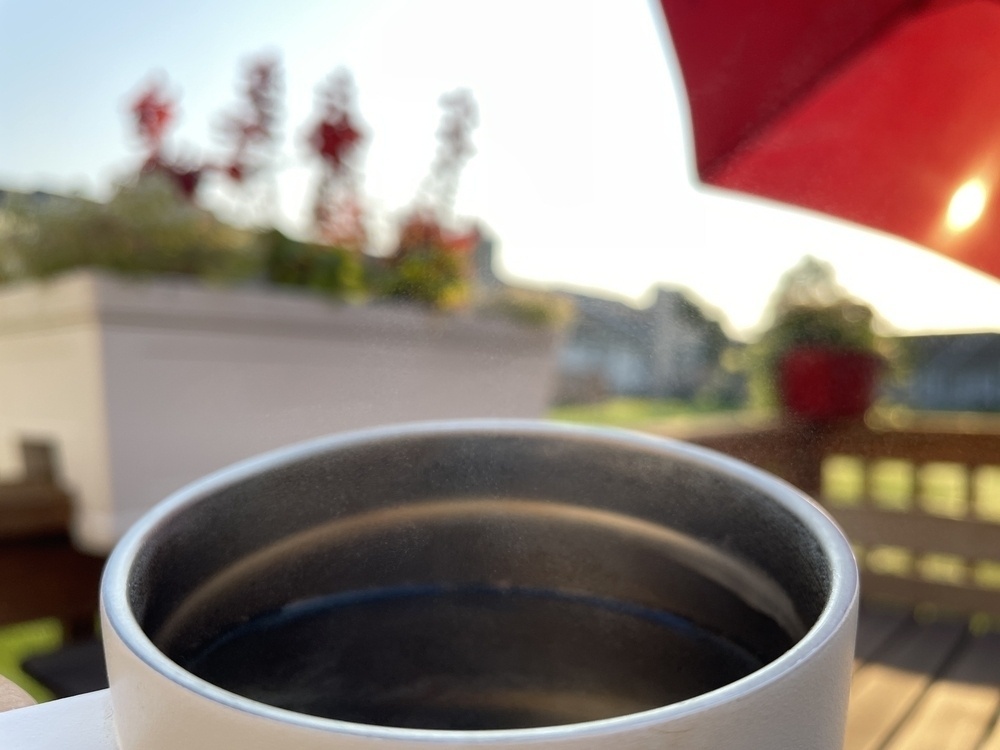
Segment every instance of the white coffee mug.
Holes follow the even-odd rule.
[[[109,559],[101,590],[102,626],[111,690],[0,714],[0,746],[33,750],[274,750],[421,750],[469,748],[676,750],[841,750],[857,617],[858,576],[849,544],[824,511],[794,488],[757,469],[702,448],[629,432],[515,420],[411,424],[324,438],[252,459],[200,481],[161,503],[126,535]]]

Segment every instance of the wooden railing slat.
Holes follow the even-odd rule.
[[[56,484],[55,449],[50,443],[46,442],[27,440],[21,440],[21,451],[23,467],[23,481],[52,484]]]
[[[83,554],[71,548],[66,539],[52,537],[43,540],[11,541],[0,545],[0,580],[9,581],[5,595],[0,597],[0,625],[53,616],[66,620],[93,621],[97,609],[99,580],[104,560]]]
[[[829,430],[824,437],[824,452],[828,454],[839,453],[864,457],[906,459],[915,463],[950,462],[969,464],[1000,465],[1000,433],[969,433],[945,431],[917,431],[913,430],[885,431],[870,430],[863,425],[851,425]]]
[[[1000,524],[988,522],[949,518],[920,513],[886,511],[871,507],[837,507],[828,505],[827,509],[852,541],[865,545],[881,545],[900,546],[919,552],[935,552],[975,558],[1000,560]]]
[[[56,486],[42,483],[25,482],[21,483],[0,484],[0,540],[22,539],[61,533],[65,533],[70,520],[71,510],[71,501],[68,495]]]
[[[962,585],[955,585],[920,579],[877,574],[866,570],[861,572],[861,586],[862,594],[866,599],[885,602],[903,606],[911,606],[922,603],[936,605],[942,612],[957,614],[983,614],[1000,619],[1000,590],[987,589]]]
[[[1000,591],[976,586],[972,572],[979,561],[1000,560],[1000,524],[976,518],[983,505],[974,484],[979,469],[1000,468],[1000,419],[973,415],[920,415],[901,428],[884,422],[873,428],[860,421],[833,425],[811,425],[790,421],[766,423],[715,423],[706,429],[691,428],[673,435],[718,450],[758,466],[794,484],[815,497],[820,495],[823,462],[831,455],[860,459],[864,466],[863,491],[854,508],[826,504],[853,542],[871,548],[886,545],[912,550],[915,555],[936,554],[958,556],[966,565],[955,578],[956,586],[937,581],[877,575],[864,570],[864,597],[889,599],[909,607],[927,602],[963,613],[988,612],[1000,618]],[[928,492],[921,482],[921,467],[934,463],[954,463],[962,467],[967,476],[961,505],[955,502],[944,508],[964,518],[946,517],[925,512],[939,505],[923,501]],[[883,460],[902,460],[912,467],[910,507],[902,512],[885,511],[873,498],[876,488],[872,470]]]

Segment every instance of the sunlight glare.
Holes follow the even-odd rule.
[[[984,211],[988,194],[988,189],[984,182],[978,179],[974,179],[966,182],[956,190],[948,206],[946,222],[949,229],[954,232],[960,232],[968,229],[979,220]]]

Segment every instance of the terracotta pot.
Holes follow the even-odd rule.
[[[802,347],[787,353],[779,364],[778,381],[780,403],[786,413],[813,421],[829,421],[843,419],[860,418],[872,404],[883,362],[876,354],[864,351],[842,350],[823,347]]]

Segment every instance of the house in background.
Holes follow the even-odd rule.
[[[901,337],[900,341],[906,354],[908,372],[903,383],[892,389],[889,395],[894,401],[919,410],[975,411],[1000,412],[1000,333],[969,333],[914,336]]]
[[[36,191],[29,193],[0,189],[0,209],[12,201],[19,201],[33,208],[51,208],[63,206],[74,206],[85,199],[67,197],[40,191]]]
[[[612,396],[631,396],[688,399],[714,391],[729,401],[742,399],[742,380],[724,373],[719,363],[723,352],[733,345],[718,322],[710,316],[682,290],[661,287],[656,290],[653,303],[646,308],[636,308],[621,302],[579,293],[550,291],[569,300],[575,309],[575,316],[558,355],[559,385],[555,400],[559,403],[595,401]],[[478,242],[474,255],[474,277],[479,289],[490,290],[509,286],[494,273],[494,246],[491,233],[480,225]]]
[[[637,309],[623,303],[580,294],[568,294],[576,307],[576,319],[559,354],[560,389],[556,400],[562,403],[593,400],[615,395],[690,399],[720,387],[723,376],[720,365],[722,354],[731,344],[718,321],[711,318],[682,291],[662,287],[657,289],[653,305]]]

